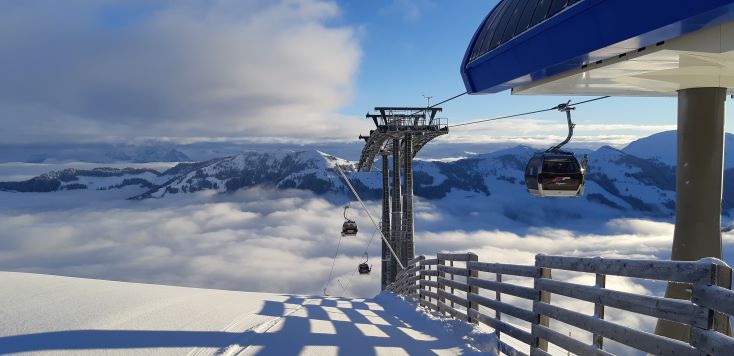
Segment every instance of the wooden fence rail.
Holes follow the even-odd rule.
[[[591,258],[537,255],[533,266],[479,262],[477,255],[470,253],[439,253],[431,259],[420,256],[408,262],[405,270],[398,273],[396,281],[388,286],[388,290],[416,299],[421,306],[474,323],[482,323],[494,329],[499,343],[499,350],[507,355],[529,355],[510,345],[500,336],[505,335],[525,344],[530,355],[548,355],[548,343],[579,355],[611,355],[604,347],[604,339],[610,339],[634,349],[653,354],[698,355],[734,355],[734,340],[731,336],[730,318],[734,313],[734,293],[731,289],[732,269],[715,261],[705,260],[696,262]],[[675,340],[605,320],[605,307],[675,322],[686,325],[690,331],[688,340]],[[682,300],[619,291],[605,288],[608,275],[686,284],[690,286],[691,300]],[[553,269],[560,271],[582,272],[594,274],[595,283],[589,286],[551,278]],[[586,314],[551,303],[552,294],[590,303],[594,306],[594,314]],[[593,336],[590,344],[554,330],[549,324],[551,320],[561,322],[589,332]],[[530,308],[524,308],[502,298],[502,294],[526,301]],[[532,287],[509,283],[510,278],[515,281],[526,280]],[[480,272],[494,274],[494,278],[478,276]],[[529,323],[529,328],[515,325],[519,322]]]

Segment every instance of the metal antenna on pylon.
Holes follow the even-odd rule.
[[[422,96],[427,99],[427,108],[430,108],[430,101],[433,96],[429,96],[423,95]]]

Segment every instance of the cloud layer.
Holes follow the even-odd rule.
[[[328,277],[339,236],[342,219],[342,206],[303,191],[274,191],[257,188],[219,196],[208,192],[190,195],[172,196],[160,200],[124,201],[116,192],[65,192],[29,194],[0,193],[0,269],[29,271],[66,275],[241,290],[293,293],[320,293]],[[484,261],[532,264],[536,253],[635,258],[667,258],[672,240],[672,223],[617,218],[608,222],[593,221],[594,233],[584,231],[582,226],[524,228],[501,221],[502,217],[486,211],[477,211],[484,219],[485,227],[463,224],[465,211],[450,211],[428,200],[416,203],[417,254],[431,255],[437,251],[474,251]],[[368,277],[355,276],[346,292],[341,289],[340,282],[346,287],[375,229],[361,209],[353,209],[350,217],[359,222],[361,231],[357,238],[342,239],[334,271],[335,278],[328,287],[332,292],[367,297],[379,292],[380,238],[375,236],[368,252],[376,273]],[[379,206],[371,205],[372,212],[379,212]],[[725,242],[728,246],[732,241],[727,234]]]
[[[335,112],[350,99],[360,55],[359,46],[351,28],[329,26],[329,22],[340,15],[336,3],[319,0],[245,1],[181,1],[152,3],[145,1],[70,1],[32,0],[3,2],[0,8],[0,124],[11,129],[0,134],[4,142],[126,139],[138,137],[222,137],[267,136],[340,137],[340,130],[365,121],[336,116]]]
[[[564,120],[548,120],[528,118],[520,118],[518,119],[509,119],[474,125],[457,127],[452,129],[452,134],[438,139],[439,142],[468,144],[507,143],[522,144],[532,146],[543,146],[555,144],[565,139],[568,128]],[[600,124],[574,119],[577,125],[574,131],[573,141],[570,145],[574,147],[595,148],[605,144],[621,148],[634,140],[656,133],[676,129],[676,125],[622,124]]]
[[[326,288],[331,295],[370,297],[378,293],[380,286],[380,241],[377,235],[368,251],[374,273],[363,277],[354,272],[374,231],[365,213],[355,208],[349,216],[360,224],[360,234],[355,238],[342,238],[334,265],[333,280],[327,281],[337,247],[342,220],[342,201],[333,202],[303,191],[276,191],[258,188],[220,195],[205,192],[156,200],[132,201],[121,200],[120,193],[110,192],[0,193],[0,269],[128,281],[264,292],[319,294]],[[630,258],[668,258],[672,240],[673,224],[633,219],[592,220],[581,226],[576,219],[553,227],[530,227],[505,221],[506,217],[491,211],[492,207],[475,198],[466,200],[467,206],[456,209],[446,209],[447,201],[418,201],[416,205],[416,254],[432,255],[437,251],[476,252],[481,261],[532,265],[536,253],[578,256],[596,256]],[[661,295],[665,284],[611,277],[607,281],[608,288],[631,292]],[[606,318],[642,330],[652,331],[656,320],[609,308]],[[590,314],[593,304],[553,296],[553,304]],[[554,278],[589,285],[594,284],[594,275],[554,271]],[[590,341],[590,334],[555,322],[556,330]],[[734,232],[724,235],[725,258],[731,263]],[[529,302],[503,295],[504,301],[528,308]],[[466,225],[470,212],[476,213],[484,222]],[[515,280],[506,276],[506,281],[529,286],[532,280]],[[610,345],[615,352],[626,354],[630,350]],[[379,206],[370,203],[371,212],[379,212]]]
[[[342,208],[304,192],[276,192],[253,189],[232,195],[216,196],[206,193],[178,198],[133,202],[116,200],[114,196],[103,202],[85,203],[74,199],[71,194],[59,194],[55,204],[20,207],[13,201],[19,194],[1,193],[6,204],[0,216],[0,252],[0,269],[18,270],[75,276],[253,291],[320,293],[327,279],[342,223]],[[343,239],[334,275],[345,284],[360,261],[362,253],[373,230],[367,224],[367,217],[354,212],[354,218],[364,222],[360,239]],[[360,277],[352,283],[352,294],[373,295],[379,288],[379,272],[369,277]],[[379,244],[376,240],[372,247],[372,261],[378,264]],[[335,279],[330,287],[339,286]]]

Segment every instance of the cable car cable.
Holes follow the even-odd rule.
[[[504,119],[521,116],[530,115],[532,114],[558,110],[561,105],[565,105],[569,107],[580,105],[591,102],[608,98],[611,96],[602,96],[595,98],[591,99],[574,103],[570,103],[562,104],[549,108],[509,115],[486,119],[484,119],[468,122],[450,125],[451,128],[463,126]]]
[[[555,105],[555,107],[544,109],[504,116],[487,119],[485,119],[469,122],[450,125],[450,127],[457,127],[492,121],[515,117],[522,116],[556,110],[560,107]],[[463,96],[469,92],[466,91],[448,98],[435,104],[429,106],[425,109],[419,110],[413,113],[413,115],[423,112],[429,109],[453,100]],[[580,105],[591,102],[608,98],[611,96],[601,96],[595,98],[578,102],[572,103],[568,103],[565,105],[571,106],[575,106]]]
[[[461,93],[449,98],[442,101],[433,105],[432,105],[427,108],[432,108],[445,103],[451,101],[464,95],[468,93],[465,91],[466,92]]]
[[[556,107],[551,108],[522,113],[504,116],[487,119],[485,119],[458,124],[450,125],[450,127],[457,127],[476,124],[486,122],[493,121],[510,118],[515,117],[528,115],[532,114],[545,112],[555,110],[557,110]]]
[[[583,101],[574,103],[567,104],[570,106],[575,106],[599,100],[605,99],[611,97],[609,96],[603,96]]]
[[[413,115],[420,114],[418,113],[424,112],[429,109],[453,100],[467,94],[467,92],[466,91],[446,99],[433,105],[428,106],[426,107],[428,108],[419,110],[411,114]]]
[[[328,279],[324,286],[323,291],[324,289],[324,293],[326,296],[326,287],[331,283],[336,259],[338,255],[339,250],[341,241],[342,240],[342,236],[340,236],[336,249],[336,251],[332,261],[332,264]]]
[[[363,253],[363,255],[367,252],[376,235],[377,231],[377,229],[375,229],[372,236],[369,241]],[[347,283],[347,287],[344,287],[342,284],[343,293],[345,293],[347,288],[349,288],[350,285],[357,270],[354,270]]]
[[[348,186],[356,198],[360,203],[375,227],[380,233],[381,238],[387,245],[391,253],[402,271],[406,268],[402,263],[394,250],[378,225],[370,212],[350,182],[341,168],[337,163],[335,166],[345,182]]]

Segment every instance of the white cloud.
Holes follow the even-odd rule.
[[[423,15],[425,7],[432,7],[434,6],[433,2],[425,0],[393,0],[379,11],[382,16],[387,16],[393,18],[398,18],[413,22],[420,20]]]
[[[524,118],[511,118],[501,120],[483,123],[479,123],[475,125],[460,126],[453,129],[457,132],[463,132],[467,131],[478,132],[486,131],[492,133],[512,132],[526,135],[539,133],[546,134],[550,132],[555,132],[559,135],[565,135],[567,130],[567,125],[565,120],[555,120]],[[575,133],[583,134],[587,132],[597,133],[602,132],[609,132],[620,133],[618,132],[647,134],[676,129],[676,125],[627,124],[605,124],[593,123],[588,121],[573,119],[576,124]],[[482,120],[482,118],[468,121]]]
[[[123,140],[141,136],[185,139],[189,137],[238,137],[249,136],[342,137],[345,128],[364,124],[364,120],[339,116],[335,112],[351,98],[360,52],[359,44],[351,28],[326,25],[340,14],[336,3],[321,0],[241,1],[182,1],[155,3],[138,0],[129,2],[72,0],[61,3],[48,0],[34,0],[20,4],[5,2],[0,7],[0,124],[11,129],[1,133],[4,142],[26,142],[77,140]]]
[[[507,143],[522,144],[532,146],[545,146],[555,144],[565,139],[567,132],[566,122],[557,120],[527,119],[520,118],[518,119],[509,119],[473,125],[450,128],[452,134],[439,138],[440,142],[484,144],[489,143]],[[595,148],[605,144],[617,147],[623,147],[632,141],[658,132],[677,129],[675,125],[618,124],[598,124],[576,120],[573,140],[570,145],[576,147]]]
[[[335,204],[306,192],[252,189],[232,194],[216,195],[210,192],[173,196],[158,200],[132,201],[120,200],[121,195],[106,192],[6,193],[0,193],[0,268],[91,277],[258,291],[301,293],[319,293],[327,277],[338,239],[342,220],[342,202]],[[490,213],[493,206],[464,204],[466,209],[477,211],[486,225],[503,226],[495,230],[465,224],[465,210],[447,210],[431,201],[419,200],[416,205],[417,231],[416,246],[418,254],[432,254],[438,251],[475,251],[483,261],[532,264],[536,253],[567,255],[648,258],[667,257],[672,239],[672,224],[633,219],[614,219],[605,224],[595,220],[588,225],[575,225],[578,231],[559,228],[513,228],[502,216]],[[352,216],[359,222],[361,231],[357,238],[342,239],[334,275],[345,284],[360,261],[363,250],[374,231],[366,215],[355,208]],[[356,276],[350,294],[371,296],[379,290],[379,272],[368,277]],[[379,271],[380,235],[374,237],[369,253],[371,263]],[[341,289],[335,279],[330,288],[335,293]],[[372,212],[380,212],[375,202],[371,206]]]
[[[231,194],[216,195],[210,192],[172,196],[160,200],[126,201],[109,192],[67,192],[27,194],[0,192],[0,269],[153,283],[268,292],[320,294],[329,274],[341,227],[343,201],[331,202],[304,191],[274,191],[266,189],[250,189]],[[622,258],[668,258],[672,240],[673,224],[637,219],[610,219],[594,217],[583,225],[572,219],[560,227],[529,227],[524,224],[511,225],[481,198],[464,199],[462,209],[447,209],[446,202],[418,200],[415,207],[417,220],[416,253],[430,255],[438,251],[476,252],[481,261],[533,265],[536,253],[577,256],[598,256]],[[376,236],[368,253],[375,272],[365,277],[354,273],[362,253],[374,230],[364,212],[356,208],[350,215],[361,225],[359,237],[343,239],[335,264],[334,279],[327,287],[331,294],[370,297],[378,293],[380,280],[380,239]],[[606,287],[629,292],[661,295],[665,284],[610,276]],[[655,320],[609,308],[607,319],[642,330],[652,330]],[[587,285],[593,284],[594,275],[554,271],[554,278]],[[554,304],[589,313],[591,304],[554,297]],[[475,211],[486,228],[465,224],[467,211]],[[555,326],[559,332],[572,332],[574,337],[586,338],[590,336],[559,324]],[[724,234],[725,254],[732,248],[734,233]],[[520,300],[503,295],[505,301],[528,307]],[[370,202],[371,212],[380,212],[377,202]],[[533,281],[511,281],[528,286]],[[340,283],[348,289],[343,293]],[[623,348],[611,348],[623,353]]]
[[[253,291],[320,293],[328,275],[342,223],[342,206],[332,204],[309,193],[296,191],[284,192],[253,189],[229,195],[200,194],[145,201],[122,201],[117,197],[94,192],[85,197],[69,192],[50,193],[45,196],[1,193],[0,216],[0,268],[4,270],[18,270],[75,276]],[[342,292],[337,279],[346,285],[361,259],[362,253],[374,229],[368,225],[366,215],[356,211],[351,214],[362,223],[359,238],[343,239],[335,268],[335,278],[329,286],[331,293]],[[348,293],[365,296],[374,295],[379,288],[379,272],[366,277],[356,275]],[[378,271],[380,243],[377,236],[370,250],[370,260]],[[17,204],[19,200],[43,198],[35,203]]]
[[[421,232],[422,242],[417,245],[421,253],[431,253],[431,251],[462,251],[471,250],[478,254],[482,260],[510,263],[533,264],[535,254],[542,253],[556,255],[579,256],[598,256],[620,258],[658,258],[670,253],[673,224],[632,219],[615,219],[606,224],[599,233],[588,233],[552,228],[532,228],[526,233],[497,230],[489,230],[467,231],[455,230],[439,232]]]

